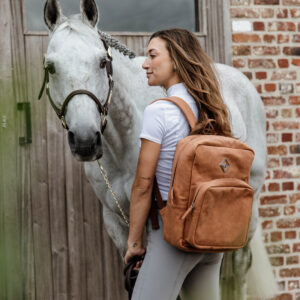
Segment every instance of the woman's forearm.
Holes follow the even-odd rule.
[[[149,213],[151,206],[151,201],[152,187],[144,187],[142,188],[134,185],[132,189],[130,204],[130,226],[128,242],[128,246],[133,246],[136,242],[139,247],[142,243],[142,238],[143,232]]]

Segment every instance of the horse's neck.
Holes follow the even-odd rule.
[[[140,69],[135,64],[116,50],[113,49],[113,62],[114,82],[113,95],[109,110],[107,127],[104,134],[105,145],[108,149],[115,161],[119,166],[125,165],[126,168],[129,163],[132,167],[132,161],[136,162],[139,149],[139,135],[141,127],[141,122],[143,109],[141,108],[144,106],[136,101],[144,101],[138,96],[141,94],[141,90],[146,90],[146,83],[139,78]]]

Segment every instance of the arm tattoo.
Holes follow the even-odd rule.
[[[133,249],[134,248],[138,246],[138,243],[136,242],[134,243],[133,243],[132,247],[133,245]]]
[[[147,180],[151,180],[151,178],[150,177],[146,177],[140,176],[141,179]]]

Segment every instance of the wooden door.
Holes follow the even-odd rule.
[[[103,225],[100,205],[85,177],[82,164],[76,161],[71,155],[64,131],[48,101],[44,98],[38,102],[37,97],[43,80],[42,61],[48,42],[47,32],[27,32],[24,27],[24,1],[0,0],[0,27],[1,31],[0,42],[1,70],[0,81],[0,202],[0,299],[13,300],[17,299],[90,300],[96,299],[111,300],[127,299],[123,286],[122,260],[107,234]],[[207,51],[216,61],[230,63],[230,50],[227,37],[225,33],[229,28],[229,9],[227,1],[215,0],[208,1],[195,0],[198,8],[194,13],[199,16],[199,39]],[[143,55],[150,33],[115,32],[111,34],[135,51],[139,55]]]

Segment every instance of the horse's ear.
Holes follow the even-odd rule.
[[[99,16],[98,15],[98,9],[96,4],[94,0],[81,0],[80,6],[81,8],[81,12],[85,19],[86,18],[90,24],[94,27],[97,25]]]
[[[56,25],[57,24],[58,24],[62,14],[61,11],[60,4],[59,6],[58,0],[47,0],[44,7],[44,20],[46,24],[51,31],[53,31]]]

